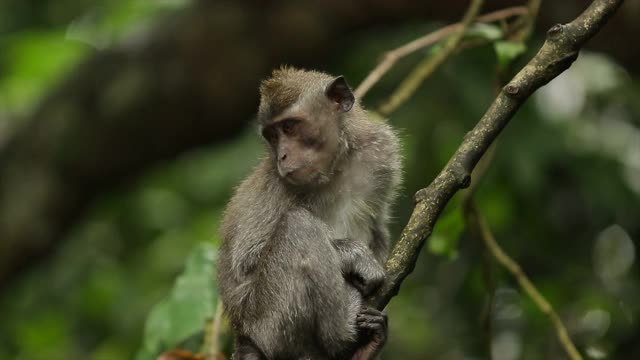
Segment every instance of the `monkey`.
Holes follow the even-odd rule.
[[[385,312],[366,306],[366,300],[384,280],[384,263],[388,255],[390,210],[401,180],[400,141],[394,129],[385,122],[372,120],[357,100],[343,76],[333,76],[323,72],[281,67],[260,84],[260,101],[257,118],[260,137],[264,140],[266,153],[250,175],[238,186],[224,213],[220,228],[221,242],[218,259],[218,288],[235,335],[235,359],[277,360],[284,359],[371,359],[377,356],[387,337],[387,318]]]

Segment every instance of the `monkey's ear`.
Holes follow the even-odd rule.
[[[325,93],[328,98],[338,104],[343,112],[348,112],[352,107],[355,101],[355,98],[349,86],[343,76],[338,76],[328,85]]]

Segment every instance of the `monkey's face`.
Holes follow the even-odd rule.
[[[350,111],[355,101],[354,97],[344,78],[340,76],[318,86],[308,85],[304,92],[297,96],[293,103],[289,103],[281,113],[263,122],[262,135],[269,143],[274,162],[280,177],[289,184],[296,186],[316,186],[325,184],[331,181],[336,166],[346,149],[346,140],[341,129],[346,113]],[[283,85],[275,89],[271,99],[288,98],[282,94],[287,94],[292,90]],[[263,102],[268,101],[263,95]]]
[[[268,141],[279,176],[288,183],[295,186],[308,186],[321,185],[327,183],[331,180],[336,162],[340,156],[341,148],[340,133],[338,123],[329,119],[321,119],[305,117],[288,114],[263,128],[262,135]]]

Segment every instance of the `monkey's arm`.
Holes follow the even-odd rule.
[[[374,292],[381,284],[384,279],[384,269],[369,246],[361,242],[348,239],[334,239],[332,243],[338,254],[341,264],[342,273],[346,280],[360,292],[361,296],[365,298]],[[356,326],[358,330],[358,340],[355,346],[351,360],[366,360],[375,359],[377,355],[386,342],[387,336],[387,318],[386,314],[376,309],[363,306],[356,317]]]
[[[374,255],[378,263],[382,265],[385,264],[388,257],[389,250],[390,236],[387,223],[388,222],[387,218],[388,216],[386,212],[383,212],[375,222],[371,230],[372,235],[371,238],[371,242],[369,243],[369,247]]]
[[[350,283],[360,291],[363,297],[367,297],[369,295],[379,287],[384,279],[384,269],[381,264],[376,258],[373,252],[367,245],[360,242],[349,239],[334,239],[332,243],[338,254],[341,264],[341,268],[343,275],[347,280]]]
[[[390,237],[388,227],[391,212],[391,208],[397,194],[397,190],[401,181],[401,158],[400,143],[398,137],[391,127],[386,124],[376,123],[376,131],[372,132],[376,135],[376,140],[373,145],[366,149],[364,158],[369,160],[369,166],[372,172],[371,182],[376,185],[370,197],[375,200],[375,210],[374,217],[371,227],[372,236],[369,245],[379,263],[384,264],[387,260],[389,248],[389,241]]]

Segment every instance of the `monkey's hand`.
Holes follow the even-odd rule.
[[[338,239],[333,241],[333,245],[339,254],[341,263],[341,268],[343,275],[348,282],[358,289],[364,298],[368,297],[381,285],[385,277],[384,267],[377,261],[372,252],[366,245],[359,242],[348,239]]]
[[[359,342],[360,346],[353,355],[352,360],[367,360],[374,359],[386,342],[387,338],[387,324],[388,322],[387,315],[383,312],[371,307],[363,307],[356,318],[356,325],[359,331]]]

